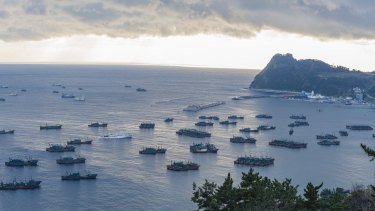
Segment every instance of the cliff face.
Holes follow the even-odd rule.
[[[372,73],[368,73],[357,71],[351,71],[347,68],[343,67],[335,67],[321,61],[308,59],[306,60],[297,60],[290,54],[276,54],[267,65],[254,79],[249,88],[281,90],[290,91],[305,91],[309,92],[313,90],[317,93],[329,96],[344,96],[349,95],[354,87],[358,87],[367,91],[370,95],[375,96],[375,75]]]

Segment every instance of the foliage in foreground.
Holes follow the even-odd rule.
[[[221,186],[213,182],[206,181],[200,188],[194,182],[193,187],[194,192],[191,200],[198,206],[198,210],[249,210],[254,211],[275,210],[279,211],[300,210],[310,210],[339,211],[352,210],[375,210],[375,199],[370,195],[375,192],[370,188],[365,188],[362,186],[354,186],[351,191],[345,190],[341,188],[320,190],[324,183],[314,186],[311,182],[306,185],[303,196],[299,195],[297,191],[298,186],[293,186],[290,179],[286,179],[280,183],[277,179],[271,180],[269,178],[260,176],[259,173],[255,173],[251,168],[248,173],[242,173],[242,181],[238,187],[233,187],[233,180],[229,173]]]

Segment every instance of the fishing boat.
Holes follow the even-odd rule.
[[[244,119],[244,117],[243,116],[232,115],[227,117],[229,118],[227,119]]]
[[[74,145],[88,144],[92,144],[92,140],[87,139],[87,140],[82,141],[81,139],[74,139],[70,141],[67,141],[67,144]]]
[[[5,162],[5,165],[8,166],[16,167],[29,166],[37,166],[38,160],[33,159],[29,158],[28,160],[17,159],[13,159],[9,158],[9,161]]]
[[[50,147],[46,148],[46,151],[51,152],[68,152],[72,151],[71,152],[75,151],[75,147],[74,146],[66,145],[67,146],[59,145],[50,145]]]
[[[179,135],[191,136],[189,137],[200,138],[211,137],[211,134],[207,132],[201,131],[199,131],[195,129],[180,129],[180,130],[175,133]]]
[[[309,123],[306,121],[298,121],[298,120],[294,122],[289,124],[288,127],[296,127],[305,126],[309,126]]]
[[[40,185],[41,181],[37,181],[32,179],[26,182],[18,182],[14,181],[10,183],[6,183],[0,182],[0,190],[11,190],[28,189],[35,189],[40,187]]]
[[[9,92],[8,96],[17,96],[18,94],[14,92],[10,93]]]
[[[339,132],[340,136],[348,136],[348,132],[346,131],[340,130]]]
[[[326,134],[324,135],[316,135],[316,138],[319,139],[331,139],[332,140],[333,139],[337,139],[338,137],[334,135],[330,134]]]
[[[264,114],[260,114],[255,116],[257,117],[255,118],[263,118],[268,119],[272,119],[272,116],[270,115]]]
[[[154,129],[155,125],[155,123],[141,123],[139,126],[140,129]]]
[[[3,102],[6,100],[4,98],[0,98],[0,101]]]
[[[89,124],[88,127],[107,127],[108,123],[103,122],[99,123],[100,122],[96,122]]]
[[[266,166],[274,164],[274,161],[275,159],[271,157],[263,157],[245,156],[241,156],[243,157],[238,157],[234,162],[234,164],[246,165],[255,166]]]
[[[292,135],[294,132],[295,131],[291,128],[289,131],[289,135]]]
[[[174,119],[172,118],[167,118],[163,121],[166,122],[173,122]]]
[[[0,130],[0,134],[14,134],[15,130],[6,130],[2,129],[4,130]]]
[[[86,159],[82,157],[72,158],[74,157],[63,157],[56,160],[57,165],[58,164],[70,164],[85,163],[85,161]]]
[[[296,119],[305,120],[306,118],[307,117],[301,114],[299,115],[292,115],[288,118],[292,119]]]
[[[74,97],[74,101],[85,101],[85,97]]]
[[[371,126],[367,125],[347,125],[346,128],[352,130],[373,130],[373,128]]]
[[[169,165],[167,165],[167,170],[177,171],[181,171],[198,170],[200,166],[201,165],[191,162],[185,162],[179,161],[177,162],[171,162],[171,164]]]
[[[273,130],[277,128],[274,126],[260,125],[259,127],[258,125],[258,130]]]
[[[40,130],[44,130],[55,129],[61,129],[62,127],[62,125],[60,124],[53,125],[49,125],[45,124],[47,125],[42,125],[40,126]]]
[[[61,98],[74,98],[76,97],[72,94],[62,94]]]
[[[218,149],[215,145],[208,143],[205,144],[201,143],[199,144],[194,144],[190,146],[190,152],[197,153],[217,153]]]
[[[136,91],[141,92],[146,92],[147,90],[143,88],[137,88]]]
[[[317,143],[317,144],[322,145],[328,146],[333,145],[340,145],[340,141],[334,140],[323,140],[318,142]]]
[[[235,125],[238,123],[236,122],[231,122],[227,120],[225,121],[220,121],[219,124],[226,125]]]
[[[246,138],[239,136],[232,136],[234,137],[230,138],[230,142],[235,143],[256,143],[256,139],[251,137],[246,137]]]
[[[120,131],[118,134],[114,135],[113,134],[105,135],[98,138],[101,140],[116,140],[131,139],[132,137],[133,136],[129,133],[125,133],[124,131]]]
[[[79,180],[92,179],[96,179],[97,175],[98,174],[88,174],[81,176],[79,172],[75,172],[77,173],[67,173],[67,175],[63,176],[61,176],[61,179],[64,180]]]
[[[204,121],[195,123],[195,126],[199,126],[203,127],[208,126],[213,126],[214,123],[210,122],[202,122]]]
[[[300,148],[305,148],[307,147],[307,143],[298,142],[285,140],[286,139],[275,139],[270,142],[269,141],[269,145],[283,147],[295,149]]]
[[[219,117],[215,116],[199,116],[199,119],[203,119],[214,120],[219,120]]]

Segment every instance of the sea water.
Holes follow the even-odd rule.
[[[30,190],[0,191],[0,210],[191,210],[197,207],[191,202],[192,183],[203,184],[205,179],[221,184],[229,172],[237,185],[240,181],[243,172],[247,172],[250,167],[234,165],[233,161],[240,155],[269,156],[276,158],[273,166],[253,168],[262,175],[279,179],[291,178],[294,185],[300,185],[299,192],[310,181],[317,185],[323,182],[325,188],[341,187],[348,188],[355,184],[367,185],[373,183],[374,166],[360,147],[360,142],[375,148],[375,140],[372,136],[372,131],[349,131],[349,137],[339,137],[340,146],[321,146],[317,144],[316,135],[330,133],[338,135],[338,131],[345,129],[346,124],[368,124],[374,127],[375,110],[335,104],[325,104],[269,98],[234,101],[230,99],[235,96],[257,94],[247,88],[258,71],[243,70],[145,66],[32,65],[0,65],[0,84],[10,86],[0,89],[0,97],[7,100],[0,103],[0,129],[15,129],[15,135],[0,135],[0,180],[4,182],[33,179],[42,181],[40,189]],[[239,128],[248,127],[254,129],[261,124],[276,125],[276,130],[250,134],[257,139],[256,144],[236,144],[228,142],[231,136],[240,135]],[[199,128],[194,125],[200,115],[218,115],[223,121],[230,115],[244,116],[245,120],[239,120],[236,126],[224,126],[215,121],[213,127]],[[52,153],[45,150],[50,144],[64,144],[72,138],[93,138],[92,145],[76,146],[76,152]],[[173,161],[194,161],[202,166],[198,171],[180,172],[167,171],[166,165]],[[284,138],[307,143],[307,149],[291,149],[269,146],[268,142],[275,138]],[[190,144],[203,142],[215,144],[219,149],[217,154],[194,154],[189,151]],[[10,158],[31,158],[40,160],[37,167],[6,167],[3,163]],[[182,128],[195,128],[212,133],[212,137],[203,139],[179,136],[175,132]],[[305,114],[310,126],[295,128],[292,137],[289,133],[290,114]],[[61,175],[79,171],[82,175],[87,172],[99,174],[96,180],[62,181]],[[210,103],[224,100],[226,104],[196,112],[182,112],[183,108],[189,105]],[[108,134],[114,134],[122,130],[134,134],[131,140],[100,141],[97,137]],[[55,160],[61,157],[79,155],[87,159],[85,164],[67,165],[58,165]],[[168,148],[166,154],[140,155],[138,150],[147,146]],[[62,130],[40,130],[39,126],[46,124],[63,124]],[[108,122],[108,128],[89,128],[87,124],[98,121]],[[60,98],[62,93],[85,97],[87,101]],[[155,122],[155,129],[139,129],[140,122]],[[273,119],[256,119],[255,115],[264,113],[272,115]],[[175,118],[171,124],[163,122],[166,117]],[[147,92],[137,92],[136,88],[145,88]],[[12,92],[17,92],[19,96],[7,96]],[[64,88],[52,84],[62,84]],[[59,93],[52,93],[56,89]]]

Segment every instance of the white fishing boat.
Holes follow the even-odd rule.
[[[85,97],[76,97],[75,96],[74,101],[85,101]]]
[[[14,93],[9,93],[8,96],[17,96],[17,93],[13,92]]]
[[[127,139],[131,139],[132,137],[133,136],[129,133],[125,133],[124,131],[120,131],[118,134],[114,135],[113,134],[105,135],[98,138],[101,140],[116,140]]]

